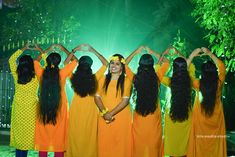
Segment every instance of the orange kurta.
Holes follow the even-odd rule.
[[[98,110],[94,101],[94,97],[92,96],[80,97],[78,94],[74,93],[74,95],[70,109],[69,125],[68,140],[68,148],[66,154],[67,157],[97,157],[97,134],[98,114]],[[99,80],[103,75],[105,71],[106,67],[107,66],[102,66],[100,70],[96,73],[96,79]]]
[[[224,119],[223,106],[221,100],[221,94],[223,85],[225,78],[225,67],[222,61],[219,61],[216,63],[219,71],[219,77],[217,93],[216,98],[216,102],[213,114],[211,117],[206,117],[204,113],[203,114],[202,109],[199,98],[199,89],[200,85],[198,80],[194,80],[193,86],[196,91],[196,95],[194,105],[192,123],[192,127],[190,135],[188,152],[187,155],[189,157],[214,157],[216,156],[221,157],[225,157],[227,156],[226,147],[226,140],[225,123]]]
[[[120,112],[116,115],[115,116],[115,120],[109,124],[106,124],[105,120],[101,117],[99,117],[98,122],[98,157],[131,157],[132,155],[132,148],[131,125],[131,115],[130,106],[128,105]],[[114,108],[121,102],[123,97],[129,97],[130,95],[131,81],[126,77],[125,76],[124,88],[124,92],[122,97],[119,89],[117,96],[116,93],[116,88],[117,80],[111,80],[108,87],[108,89],[106,95],[102,88],[105,78],[105,76],[99,80],[99,85],[100,87],[97,93],[101,96],[102,101],[105,107],[107,107],[110,111]]]
[[[61,105],[58,112],[57,122],[55,125],[49,124],[44,125],[43,123],[39,121],[38,117],[36,122],[35,141],[35,149],[41,151],[61,152],[65,151],[66,145],[67,134],[68,120],[68,115],[69,117],[68,110],[68,104],[67,97],[65,92],[65,88],[66,78],[70,75],[77,64],[77,63],[76,59],[59,71],[60,78],[61,92]],[[38,61],[35,61],[36,67],[35,65],[35,70],[37,77],[38,77],[40,81],[43,73],[43,69]]]
[[[162,125],[161,120],[162,122],[161,113],[161,109],[159,101],[158,100],[157,108],[153,114],[150,114],[145,117],[142,116],[135,112],[134,111],[133,124],[133,157],[158,157],[162,156]],[[161,66],[157,64],[156,71],[157,75],[160,81],[161,81],[163,77],[168,69],[169,65],[169,63],[165,63]],[[160,88],[160,83],[159,86]]]

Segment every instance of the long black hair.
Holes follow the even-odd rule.
[[[203,64],[201,69],[202,73],[201,72],[200,86],[200,90],[202,94],[203,98],[201,103],[203,112],[208,116],[210,117],[213,114],[215,105],[217,88],[218,88],[218,72],[216,66],[213,62],[209,61],[207,61],[207,62]]]
[[[189,110],[191,110],[191,82],[188,71],[187,70],[187,64],[185,59],[181,57],[179,57],[175,59],[173,63],[173,74],[171,80],[171,103],[170,116],[173,121],[176,121],[181,122],[187,120],[189,116]]]
[[[26,84],[32,80],[35,76],[34,66],[33,59],[32,60],[31,56],[27,55],[24,55],[20,57],[16,72],[17,72],[18,78],[17,82],[20,84]]]
[[[116,56],[118,57],[120,62],[121,62],[122,68],[122,72],[118,79],[117,85],[116,88],[116,96],[118,92],[119,87],[121,90],[121,96],[123,95],[124,91],[124,87],[125,75],[126,71],[125,70],[125,65],[120,61],[125,58],[121,55],[119,54],[115,54],[111,57],[116,57]],[[107,91],[109,84],[110,83],[112,74],[111,74],[109,70],[107,75],[106,73],[106,75],[104,83],[103,88],[105,91],[106,94],[107,92]],[[112,62],[112,61],[113,60],[109,61]]]
[[[137,113],[143,116],[147,116],[149,114],[154,113],[157,107],[158,95],[158,78],[153,67],[154,61],[151,55],[147,54],[145,54],[141,56],[137,73],[134,78],[133,85],[134,83],[134,95],[136,95],[136,109],[135,109]]]
[[[39,114],[40,112],[40,119],[44,124],[48,124],[49,123],[54,125],[56,124],[57,112],[59,108],[60,104],[61,97],[60,90],[61,92],[60,79],[59,72],[59,68],[58,66],[61,60],[61,56],[57,53],[52,53],[46,58],[47,65],[43,73],[41,81],[41,89],[39,102],[40,104]]]
[[[91,66],[93,62],[91,58],[88,56],[82,56],[79,60],[79,64],[76,70],[71,79],[72,87],[76,93],[82,97],[84,97],[88,95],[94,95],[97,89],[97,81],[95,76],[92,72]]]

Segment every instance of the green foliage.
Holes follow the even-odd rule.
[[[7,13],[2,25],[2,29],[0,33],[2,37],[0,44],[1,45],[7,44],[12,42],[16,43],[20,41],[30,41],[40,39],[51,39],[49,40],[55,39],[55,40],[59,38],[67,41],[71,39],[71,34],[79,28],[80,24],[76,18],[70,14],[65,14],[63,9],[57,10],[61,8],[55,8],[54,2],[50,1],[41,0],[43,1],[31,0],[20,0],[19,3],[19,7],[14,9],[13,11]]]
[[[186,57],[188,56],[188,51],[187,53],[188,48],[187,44],[186,39],[181,37],[181,33],[179,29],[175,38],[174,36],[174,40],[172,46],[173,46],[178,50],[180,51],[182,55]]]
[[[228,70],[232,72],[235,71],[235,49],[234,45],[235,39],[235,21],[234,23],[235,15],[235,1],[233,0],[192,0],[192,1],[195,5],[195,9],[193,10],[192,15],[193,16],[198,19],[195,21],[197,22],[208,31],[207,36],[206,34],[205,39],[209,41],[210,45],[210,47],[209,47],[212,51],[214,53],[219,57],[221,57],[224,61]]]

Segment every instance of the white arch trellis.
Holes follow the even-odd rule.
[[[34,38],[30,40],[29,39],[27,40],[20,40],[7,43],[3,45],[2,50],[3,52],[18,48],[22,47],[28,42],[30,42],[34,44],[36,43],[39,44],[50,44],[59,43],[63,44],[67,43],[66,41],[67,39],[65,34],[63,37],[56,37],[48,38],[44,37],[38,38]]]

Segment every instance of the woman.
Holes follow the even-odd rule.
[[[9,61],[11,72],[13,76],[15,87],[15,93],[12,106],[11,119],[10,141],[10,145],[16,148],[16,157],[26,157],[28,150],[34,150],[34,141],[35,127],[36,115],[37,97],[37,93],[38,81],[35,77],[34,65],[33,60],[30,55],[21,55],[26,50],[37,50],[41,52],[43,51],[37,46],[34,48],[29,48],[29,44],[25,44],[27,45],[21,49],[16,51],[10,58]],[[17,66],[16,61],[19,57],[18,64]]]
[[[212,53],[206,48],[203,47],[196,52],[197,53],[192,53],[189,58],[189,62],[190,64],[193,58],[199,55],[199,52],[203,52],[203,55],[208,55],[213,61],[208,61],[202,65],[201,72],[201,79],[199,80],[195,79],[193,83],[193,87],[196,91],[196,95],[194,103],[192,122],[192,127],[190,135],[189,146],[187,157],[201,157],[203,156],[212,157],[216,156],[225,157],[227,156],[226,145],[226,137],[224,116],[223,109],[223,105],[221,100],[222,88],[224,83],[225,77],[225,71],[226,73],[225,67],[222,61],[220,60]]]
[[[63,157],[66,146],[68,117],[68,103],[65,91],[66,78],[70,75],[77,64],[77,60],[74,60],[61,69],[58,67],[61,60],[61,56],[57,53],[53,52],[54,53],[50,53],[46,59],[46,65],[45,69],[42,68],[39,62],[35,61],[35,70],[36,74],[40,81],[40,89],[39,106],[39,110],[37,119],[36,123],[35,144],[36,149],[39,150],[39,156],[43,157],[47,156],[47,152],[55,152],[55,157]],[[68,57],[66,61],[70,61],[69,60],[73,54],[71,53]]]
[[[171,88],[171,96],[165,110],[165,118],[164,139],[164,154],[170,156],[185,156],[187,152],[188,141],[191,124],[191,87],[191,80],[188,72],[186,60],[182,57],[177,57],[173,62],[173,73],[171,78],[167,77],[163,77],[162,83],[167,86]]]
[[[88,51],[94,53],[101,61],[103,65],[97,73],[93,75],[91,67],[93,62],[89,56],[82,56],[79,60],[79,64],[76,70],[71,79],[72,87],[75,93],[70,108],[69,128],[68,139],[68,148],[66,154],[67,157],[97,157],[97,135],[98,111],[95,104],[94,100],[94,96],[96,92],[97,88],[97,83],[104,73],[106,69],[107,63],[106,59],[93,48],[89,45],[83,45],[89,47]],[[72,51],[82,50],[78,47]]]
[[[157,57],[160,62],[160,55],[149,48],[145,48],[150,54],[148,54],[143,54],[139,61],[139,66],[137,72],[134,77],[133,84],[134,92],[134,96],[136,104],[133,121],[133,157],[162,157],[162,126],[161,109],[159,101],[159,91],[160,83],[167,70],[168,70],[169,64],[167,59],[164,59],[164,63],[161,65],[159,61],[155,70],[154,67],[154,61],[150,53]],[[126,63],[127,61],[127,65],[131,59],[137,54],[141,51],[141,47],[135,51],[128,57]],[[169,48],[163,52],[162,57],[169,51]],[[131,74],[128,73],[127,75],[133,75],[131,71]]]
[[[100,79],[98,83],[99,87],[96,95],[95,96],[95,102],[99,109],[102,117],[99,117],[98,124],[98,156],[101,157],[132,157],[131,147],[132,149],[131,132],[131,116],[130,107],[128,106],[130,93],[131,83],[130,79],[125,76],[125,61],[123,57],[119,54],[114,54],[110,60],[108,74]]]

